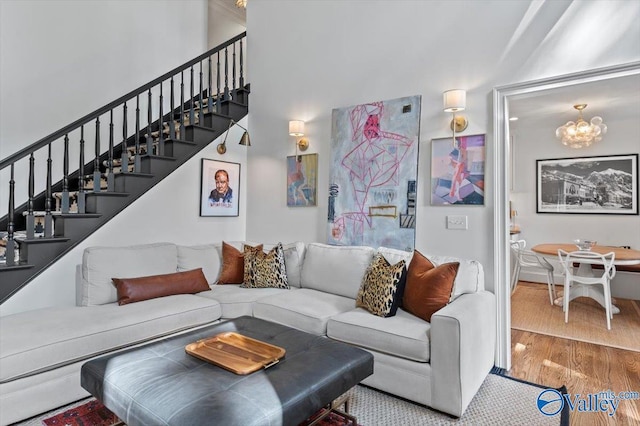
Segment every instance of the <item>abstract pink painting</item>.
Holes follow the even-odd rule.
[[[329,191],[328,232],[328,243],[338,245],[365,245],[375,247],[382,246],[413,251],[415,240],[416,187],[418,160],[418,145],[421,96],[413,96],[386,101],[374,102],[333,110]]]

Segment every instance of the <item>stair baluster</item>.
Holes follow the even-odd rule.
[[[114,132],[113,113],[113,109],[111,109],[110,112],[109,137],[108,153],[107,168],[107,191],[112,193],[115,189],[114,174],[113,168],[114,160]]]
[[[185,136],[185,129],[184,118],[185,114],[184,105],[184,76],[182,70],[181,72],[181,88],[180,93],[181,91],[180,110],[180,115],[179,138],[184,140]]]
[[[48,145],[47,171],[46,180],[45,203],[45,214],[44,237],[49,238],[53,236],[53,224],[51,207],[52,189],[52,153],[51,142]]]
[[[236,46],[234,42],[233,46],[233,50],[232,59],[233,59],[232,66],[232,94],[233,92],[235,97],[236,81]]]
[[[243,66],[243,42],[241,39],[239,42],[240,47],[239,68],[240,68],[239,73],[239,88],[244,89],[245,83],[244,85]]]
[[[128,173],[129,163],[129,153],[127,147],[127,138],[128,134],[127,125],[128,127],[127,107],[126,100],[123,105],[123,137],[121,145],[121,173]]]
[[[95,146],[95,154],[93,176],[93,192],[101,192],[101,184],[100,161],[100,120],[98,116],[96,119]]]
[[[224,67],[224,75],[225,81],[224,94],[223,99],[225,100],[229,100],[230,98],[229,88],[228,83],[228,48],[225,47],[224,52],[225,55],[224,60],[225,60]]]
[[[15,194],[14,165],[15,164],[11,164],[10,169],[9,195],[8,210],[7,240],[5,254],[6,266],[15,266],[15,250],[14,229]]]
[[[85,174],[85,150],[84,129],[84,125],[81,125],[80,130],[80,146],[79,161],[78,184],[78,192],[77,199],[78,213],[83,214],[86,212],[85,197],[85,180],[84,182]]]
[[[152,127],[153,120],[152,111],[152,95],[151,88],[149,88],[148,93],[148,122],[146,140],[146,152],[149,156],[153,154],[153,148]]]
[[[204,107],[202,97],[203,99],[203,80],[202,61],[200,61],[199,66],[199,93],[198,97],[199,101],[199,106],[198,121],[201,126],[204,121]]]
[[[27,239],[32,239],[36,236],[34,235],[35,229],[34,202],[34,198],[35,178],[34,174],[35,166],[35,161],[34,156],[32,151],[29,160],[29,171],[28,194],[27,212],[26,221],[26,227]]]
[[[69,139],[68,134],[65,134],[64,141],[63,168],[62,190],[61,197],[61,212],[64,214],[70,213],[69,212],[70,207],[68,178],[69,172]]]
[[[163,86],[160,82],[159,105],[159,123],[158,130],[159,134],[157,152],[158,155],[163,156],[165,151],[164,148],[164,125],[163,116],[164,118],[163,111]]]
[[[141,172],[141,163],[140,140],[140,112],[139,99],[139,95],[136,95],[136,110],[135,133],[134,137],[135,141],[135,150],[134,167],[134,171],[137,173]]]
[[[220,59],[220,53],[218,50],[217,55],[217,72],[216,76],[217,82],[217,89],[216,94],[217,98],[216,103],[216,111],[219,115],[221,112],[221,83],[220,74],[221,70]]]
[[[174,107],[175,102],[174,97],[174,79],[171,75],[170,84],[170,102],[169,109],[171,112],[169,122],[168,121],[169,127],[169,138],[175,141],[176,137],[175,126]]]
[[[208,97],[208,102],[207,111],[210,113],[214,112],[213,111],[213,105],[212,84],[212,65],[211,56],[209,56],[208,59],[208,91],[207,93]]]
[[[191,66],[190,69],[190,99],[189,106],[190,104],[189,117],[189,124],[191,125],[195,124],[194,103],[194,73],[193,66]]]

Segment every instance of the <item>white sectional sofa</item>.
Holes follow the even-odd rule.
[[[80,367],[87,359],[207,325],[220,320],[250,315],[358,346],[374,354],[374,374],[362,383],[456,416],[461,416],[493,365],[496,335],[495,296],[484,290],[484,275],[482,265],[474,261],[427,255],[434,265],[457,260],[460,264],[454,284],[453,301],[433,315],[430,323],[400,309],[394,317],[382,318],[354,305],[366,269],[377,251],[393,264],[403,258],[408,262],[413,254],[392,249],[349,246],[331,246],[323,244],[298,242],[284,246],[286,273],[290,289],[264,288],[242,288],[238,285],[215,285],[221,266],[221,243],[188,247],[169,243],[122,247],[95,247],[86,249],[76,277],[78,306],[47,308],[2,317],[0,321],[0,424],[7,425],[89,396],[80,386]],[[201,267],[212,289],[196,294],[173,295],[120,306],[111,277],[135,277],[190,270]],[[234,246],[241,250],[243,242],[233,242]]]

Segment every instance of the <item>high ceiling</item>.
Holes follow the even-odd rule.
[[[551,90],[535,92],[512,97],[509,101],[510,116],[520,118],[512,125],[517,126],[519,122],[526,120],[527,124],[552,121],[559,126],[569,121],[575,121],[579,114],[572,106],[581,103],[588,105],[584,112],[584,117],[587,121],[594,116],[602,116],[606,125],[607,117],[615,116],[619,118],[632,117],[640,120],[640,75],[629,76],[557,88]]]

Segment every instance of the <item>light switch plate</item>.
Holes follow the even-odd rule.
[[[447,229],[451,229],[464,230],[468,229],[468,217],[465,215],[447,215]]]

